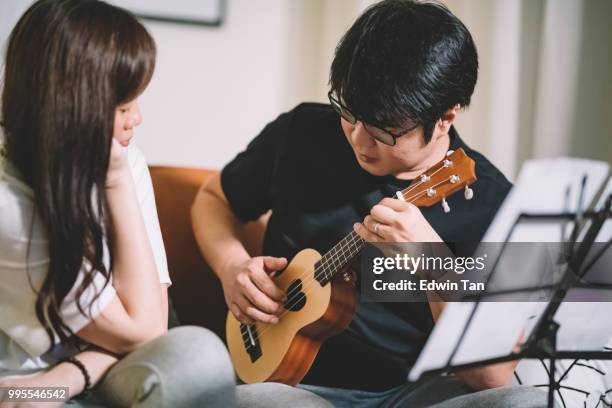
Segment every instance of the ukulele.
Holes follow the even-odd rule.
[[[309,370],[324,340],[346,328],[354,316],[356,307],[355,274],[348,269],[349,264],[359,253],[366,243],[358,234],[352,231],[322,256],[314,249],[304,249],[293,258],[286,268],[273,277],[276,285],[286,293],[286,300],[278,321],[275,325],[258,322],[249,325],[241,323],[229,311],[226,322],[226,333],[228,348],[237,374],[244,383],[272,381],[293,385],[299,383]],[[445,158],[417,178],[405,189],[396,193],[396,198],[420,206],[431,206],[441,201],[444,212],[450,212],[446,197],[465,188],[465,199],[471,199],[474,193],[468,186],[476,181],[474,161],[466,155],[462,148],[448,152]]]

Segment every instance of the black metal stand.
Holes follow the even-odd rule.
[[[469,368],[481,367],[487,365],[526,358],[549,359],[549,376],[548,407],[554,407],[554,392],[560,389],[560,381],[564,378],[556,379],[555,364],[559,358],[612,360],[612,351],[574,351],[570,352],[557,350],[557,334],[560,327],[559,323],[555,321],[555,315],[569,290],[574,287],[582,287],[583,277],[596,260],[591,260],[586,268],[582,268],[588,254],[601,228],[606,220],[612,217],[612,194],[606,200],[604,207],[598,211],[552,214],[521,214],[514,223],[502,247],[503,252],[515,228],[521,220],[534,220],[558,222],[570,220],[574,220],[574,229],[566,249],[565,262],[567,266],[559,283],[548,287],[553,290],[552,297],[536,326],[529,338],[523,345],[520,352],[511,354],[507,356],[485,360],[467,364],[457,365],[452,364],[458,350],[464,339],[482,299],[500,293],[488,293],[479,297],[444,368],[430,372],[432,373],[451,372]],[[590,219],[591,223],[581,242],[577,241],[579,228],[586,219]],[[603,290],[612,290],[612,285],[596,285]],[[537,291],[543,287],[525,288],[519,291]],[[501,253],[492,268],[493,273],[501,257]],[[602,256],[604,250],[597,255]]]
[[[549,359],[549,382],[548,407],[552,408],[554,404],[554,392],[559,389],[560,384],[555,377],[557,353],[557,335],[560,325],[555,321],[554,317],[568,291],[582,279],[589,270],[582,268],[590,249],[606,220],[612,216],[612,194],[607,199],[603,208],[599,211],[587,214],[592,222],[586,233],[582,242],[577,242],[579,223],[585,217],[585,213],[577,212],[575,220],[575,226],[570,244],[569,252],[565,255],[568,267],[557,289],[553,294],[553,298],[549,303],[535,332],[531,337],[531,342],[534,353]],[[589,353],[585,351],[579,358],[590,358]],[[609,354],[607,359],[612,359],[612,353]],[[578,245],[576,252],[571,251]]]

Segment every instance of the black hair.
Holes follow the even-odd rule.
[[[466,26],[442,4],[435,2],[424,2],[413,0],[385,0],[370,7],[358,18],[338,44],[330,73],[330,87],[342,102],[359,120],[380,128],[408,129],[417,126],[423,126],[425,142],[430,142],[435,123],[447,110],[458,104],[462,107],[468,106],[477,80],[478,62],[476,47]]]
[[[2,125],[5,134],[7,158],[15,165],[33,191],[35,207],[47,234],[49,257],[48,273],[37,292],[36,315],[54,344],[56,334],[62,343],[74,343],[72,332],[62,319],[60,311],[63,300],[75,284],[80,271],[84,268],[84,277],[76,292],[77,305],[82,314],[81,296],[96,274],[101,273],[109,282],[113,257],[113,246],[109,239],[113,221],[107,215],[105,183],[110,156],[115,110],[118,106],[137,97],[149,83],[154,70],[156,54],[155,43],[144,27],[127,11],[96,0],[39,0],[28,9],[11,32],[7,48],[2,99]],[[108,269],[103,261],[105,249],[110,259]]]

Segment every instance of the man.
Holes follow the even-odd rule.
[[[229,310],[243,323],[258,321],[275,324],[282,311],[283,295],[269,275],[282,268],[299,250],[310,247],[324,253],[353,229],[367,241],[406,242],[443,242],[479,241],[510,188],[508,180],[480,154],[466,147],[452,125],[461,108],[468,105],[477,79],[477,54],[472,38],[464,25],[441,4],[401,0],[387,0],[370,7],[352,26],[341,41],[331,67],[329,105],[303,104],[273,120],[219,175],[200,190],[192,209],[194,230],[202,252],[221,280]],[[441,310],[426,303],[360,303],[353,321],[344,332],[326,341],[300,388],[314,392],[336,406],[427,406],[440,403],[440,407],[476,406],[544,406],[545,393],[529,388],[496,388],[510,384],[514,363],[481,368],[409,384],[406,380],[407,371],[415,361]],[[475,197],[470,201],[454,196],[447,199],[452,212],[446,215],[439,206],[420,209],[409,203],[389,198],[428,168],[444,158],[448,150],[462,147],[476,162],[477,181],[473,186]],[[267,256],[251,258],[239,240],[243,223],[259,217],[271,209],[272,213],[268,223],[262,252]],[[247,400],[251,391],[243,388],[238,395]]]

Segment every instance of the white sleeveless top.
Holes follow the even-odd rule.
[[[60,358],[77,352],[57,343],[50,351],[50,339],[37,319],[35,311],[36,293],[32,288],[39,288],[46,276],[49,260],[46,234],[34,209],[33,192],[23,181],[18,171],[0,153],[0,377],[11,375],[26,375],[47,368]],[[165,251],[161,235],[150,174],[142,153],[132,144],[127,148],[128,158],[149,239],[152,247],[161,283],[170,284]],[[117,294],[111,282],[102,290],[105,278],[98,272],[93,282],[81,296],[81,304],[87,314],[93,297],[101,291],[91,310],[91,316],[95,319]],[[76,304],[75,293],[83,278],[82,274],[77,277],[75,285],[64,300],[60,313],[65,323],[76,333],[90,322],[90,317],[80,313]],[[30,246],[26,272],[26,257],[29,242]],[[108,257],[103,260],[108,266]]]

